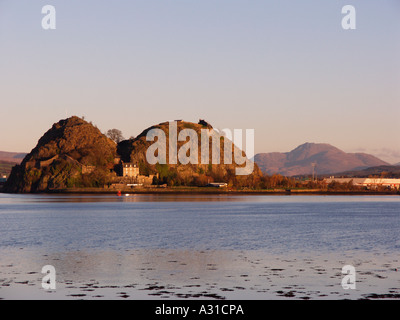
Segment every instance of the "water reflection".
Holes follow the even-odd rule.
[[[105,251],[67,251],[50,254],[41,251],[11,250],[1,251],[0,286],[0,299],[158,299],[162,298],[173,299],[181,298],[234,299],[356,299],[372,297],[378,293],[383,297],[391,298],[400,296],[399,275],[395,270],[398,265],[397,256],[368,252],[346,252],[330,254],[320,254],[310,253],[306,255],[297,254],[273,255],[264,252],[235,250],[180,250],[146,249],[145,250]],[[57,289],[50,295],[41,289],[41,267],[48,264],[53,265],[57,271]],[[361,276],[357,281],[357,290],[346,291],[342,289],[341,282],[343,275],[340,271],[344,264],[354,265]]]
[[[123,193],[120,195],[114,194],[0,194],[0,204],[43,203],[95,203],[102,202],[113,203],[136,202],[252,202],[283,203],[312,203],[343,202],[400,202],[400,197],[391,195],[383,196],[346,196],[324,195],[267,195],[209,194],[191,194],[187,193],[183,194],[145,194]]]
[[[114,194],[91,194],[79,195],[75,194],[55,195],[0,195],[0,203],[8,204],[25,202],[56,203],[79,203],[108,202],[106,203],[114,202],[118,203],[125,202],[217,202],[226,201],[230,202],[235,201],[248,201],[252,198],[241,196],[218,194],[214,195],[188,194],[183,195],[175,194],[134,194],[124,193],[120,195]]]

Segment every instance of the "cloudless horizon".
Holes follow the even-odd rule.
[[[396,0],[297,1],[293,0],[198,0],[194,1],[174,0],[118,1],[0,0],[0,102],[1,108],[0,151],[30,152],[44,133],[55,123],[72,115],[83,116],[104,132],[112,128],[121,129],[125,138],[136,136],[149,126],[172,119],[181,119],[194,122],[204,119],[217,128],[255,129],[255,152],[287,152],[306,142],[328,143],[344,151],[370,153],[390,163],[400,162],[399,124],[400,110],[400,2]],[[344,30],[341,25],[343,6],[349,4],[356,8],[356,30]],[[44,30],[40,24],[44,15],[41,11],[44,5],[53,5],[56,10],[56,30]]]

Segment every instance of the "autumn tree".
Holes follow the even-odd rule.
[[[112,140],[117,143],[118,143],[125,139],[124,138],[121,131],[117,129],[111,129],[107,131],[106,136]]]

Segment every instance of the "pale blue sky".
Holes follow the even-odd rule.
[[[255,128],[255,152],[289,151],[304,142],[326,142],[349,152],[363,151],[372,153],[390,162],[400,162],[399,126],[400,109],[400,0],[307,0],[301,1],[269,0],[213,0],[69,1],[0,0],[0,103],[1,109],[0,150],[30,152],[41,136],[54,122],[71,115],[83,116],[104,131],[118,127],[126,137],[137,135],[150,125],[172,119],[182,119],[195,122],[202,117],[218,128]],[[344,31],[341,26],[341,8],[347,4],[354,5],[357,13],[357,29]],[[57,30],[43,30],[41,7],[47,4],[55,6],[57,14]]]

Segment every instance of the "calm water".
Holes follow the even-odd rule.
[[[74,250],[102,249],[125,250],[145,248],[154,249],[160,248],[171,249],[216,249],[263,250],[273,253],[304,252],[334,252],[352,250],[386,252],[400,252],[400,197],[396,196],[245,196],[207,195],[203,196],[185,195],[134,195],[118,197],[114,195],[12,195],[0,194],[0,249],[11,248],[23,248],[42,249],[48,252],[54,252]]]

